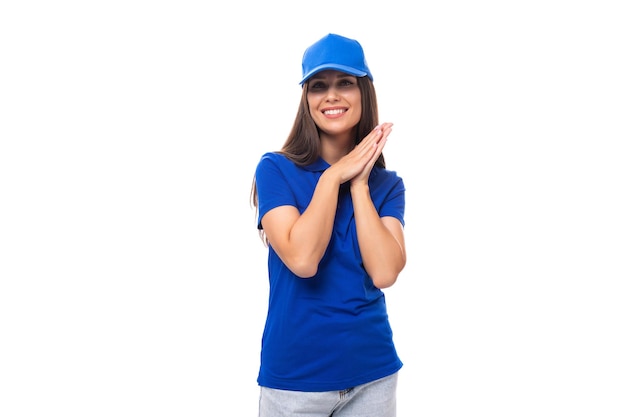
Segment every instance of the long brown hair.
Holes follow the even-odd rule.
[[[310,113],[307,97],[308,87],[308,82],[303,85],[301,98],[295,119],[290,132],[282,147],[278,152],[300,166],[306,166],[315,162],[321,156],[319,131]],[[362,116],[356,128],[355,146],[377,126],[379,122],[377,97],[373,83],[367,76],[357,78],[357,84],[361,92]],[[255,210],[255,217],[258,224],[258,195],[255,176],[253,177],[250,198],[251,205]],[[374,165],[383,168],[387,167],[382,152]],[[258,233],[267,245],[266,238],[261,228]]]

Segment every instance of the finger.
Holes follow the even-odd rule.
[[[382,126],[377,126],[367,135],[366,135],[360,143],[360,145],[365,146],[369,146],[370,143],[378,141],[378,140],[381,134],[382,136],[383,131],[381,127]]]

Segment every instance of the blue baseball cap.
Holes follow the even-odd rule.
[[[340,71],[358,77],[368,76],[373,82],[373,77],[367,64],[362,47],[358,41],[338,35],[330,33],[306,49],[303,56],[302,65],[303,77],[299,84],[303,84],[311,77],[321,71],[330,69]]]

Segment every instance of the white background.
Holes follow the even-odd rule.
[[[358,39],[365,49],[378,92],[381,120],[395,123],[385,151],[388,167],[403,176],[407,189],[406,233],[409,261],[395,286],[385,291],[398,349],[404,364],[398,390],[398,416],[626,416],[625,196],[626,16],[615,1],[539,1],[227,2],[126,0],[122,1],[13,1],[0,5],[0,414],[4,416],[256,416],[258,395],[256,376],[267,293],[265,250],[256,234],[254,214],[248,200],[253,171],[262,152],[279,149],[291,127],[299,99],[300,60],[305,47],[330,32]]]

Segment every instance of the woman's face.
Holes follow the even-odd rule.
[[[362,112],[361,101],[361,93],[355,76],[332,70],[326,70],[316,74],[308,80],[307,100],[312,118],[320,130],[329,135],[339,135],[351,132],[360,121]]]

